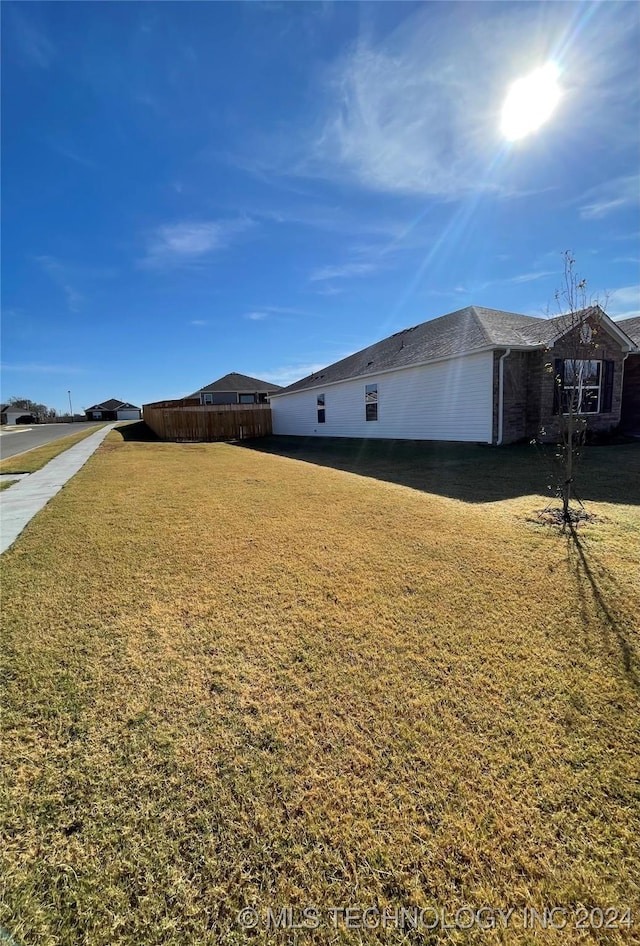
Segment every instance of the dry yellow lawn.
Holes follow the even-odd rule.
[[[100,423],[89,428],[85,428],[77,432],[53,441],[42,446],[33,448],[24,452],[0,461],[0,473],[4,474],[11,473],[31,473],[40,470],[52,459],[106,425]]]
[[[601,519],[581,529],[580,545],[527,518],[544,503],[534,496],[476,505],[337,470],[225,445],[126,443],[114,432],[81,472],[37,518],[3,559],[5,829],[3,926],[24,946],[140,946],[263,943],[630,943],[640,941],[638,575],[640,512],[636,506],[590,503]],[[332,928],[329,907],[438,907],[450,917],[463,906],[514,909],[508,928],[409,932],[378,924],[376,929]],[[578,907],[633,909],[633,929],[579,931],[573,929]],[[318,930],[268,930],[269,914],[289,905],[317,907],[322,918]],[[570,923],[561,930],[522,930],[522,908],[565,907]],[[247,905],[258,909],[258,929],[244,932],[236,914]]]

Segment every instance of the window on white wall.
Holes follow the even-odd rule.
[[[323,393],[317,395],[317,420],[318,424],[323,424],[326,422],[325,405],[325,394]]]
[[[378,387],[377,383],[365,384],[365,413],[366,421],[378,421]]]

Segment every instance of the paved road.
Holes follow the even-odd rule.
[[[0,430],[0,459],[8,458],[38,446],[42,446],[60,438],[96,426],[95,423],[70,423],[66,424],[47,424],[28,426],[5,427]]]

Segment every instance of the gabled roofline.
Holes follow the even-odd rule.
[[[324,389],[340,384],[407,370],[432,364],[456,360],[477,354],[503,350],[508,348],[512,351],[526,351],[543,350],[546,346],[541,342],[540,344],[518,345],[498,345],[494,344],[473,349],[453,355],[443,356],[409,364],[370,372],[324,383],[320,382],[294,391],[283,391],[271,395],[272,399],[304,393],[311,390]]]
[[[237,372],[232,371],[192,392],[188,397],[195,397],[205,393],[214,393],[225,394],[234,393],[253,394],[257,393],[262,394],[269,394],[274,390],[281,390],[283,386],[268,382],[262,379],[256,378]],[[234,375],[252,382],[249,386],[220,388],[215,386],[224,380],[226,383],[228,378]]]
[[[579,321],[573,322],[552,341],[551,341],[547,347],[551,348],[579,324],[585,321],[590,315],[594,315],[599,324],[603,324],[610,334],[620,342],[622,347],[629,351],[635,351],[639,349],[635,343],[598,304],[576,313],[567,313],[566,316],[557,316],[558,321],[564,317],[570,319],[572,315],[580,317]]]
[[[606,320],[606,325],[612,329],[614,336],[617,336],[619,340],[629,346],[630,346],[630,350],[638,350],[638,346],[636,344],[618,325],[607,313],[603,312],[603,314]]]
[[[116,411],[123,408],[141,410],[141,408],[127,402],[118,401],[116,406],[112,407],[105,407],[106,402],[101,402],[86,408],[84,408],[85,413],[90,411],[97,410]]]
[[[272,389],[265,389],[245,388],[247,389],[236,388],[227,390],[217,389],[214,390],[200,389],[187,397],[194,397],[198,395],[206,393],[219,394],[230,394],[228,393],[237,394],[269,394]]]

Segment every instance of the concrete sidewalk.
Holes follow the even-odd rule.
[[[62,488],[82,467],[115,425],[110,424],[91,435],[51,460],[40,470],[29,475],[11,487],[0,492],[0,553],[5,552],[13,543],[28,523]]]

